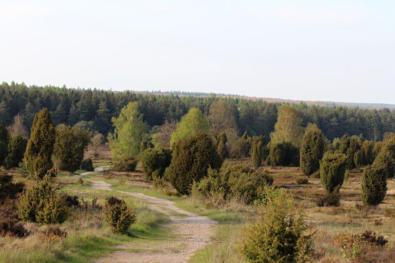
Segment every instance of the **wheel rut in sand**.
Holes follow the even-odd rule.
[[[150,209],[154,210],[167,215],[170,219],[169,227],[176,236],[175,240],[159,242],[154,242],[144,247],[128,246],[123,246],[122,249],[96,261],[96,263],[184,263],[188,261],[192,255],[209,244],[213,235],[213,225],[217,223],[207,217],[194,214],[177,207],[173,201],[150,196],[141,193],[137,193],[121,191],[117,192],[137,198],[147,202]],[[112,190],[111,185],[103,181],[92,181],[92,189]]]

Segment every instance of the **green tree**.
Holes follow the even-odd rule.
[[[264,158],[264,152],[265,148],[264,141],[264,137],[262,136],[255,136],[252,138],[251,153],[251,159],[254,167],[258,167],[261,166]]]
[[[0,121],[0,165],[2,165],[4,161],[7,156],[8,152],[9,136],[7,129],[3,125]]]
[[[300,151],[300,167],[306,175],[310,175],[319,169],[319,162],[323,155],[325,146],[325,140],[324,136],[319,128],[314,124],[310,124],[307,128],[304,135],[302,145]]]
[[[172,145],[179,140],[182,139],[188,138],[195,135],[199,133],[208,133],[208,123],[207,118],[203,115],[199,109],[195,108],[191,108],[187,114],[183,116],[181,120],[177,125],[176,129],[171,136],[170,145]]]
[[[138,108],[138,104],[136,102],[132,102],[123,108],[118,118],[113,118],[112,120],[114,127],[114,134],[109,134],[108,139],[112,154],[113,158],[117,160],[127,157],[134,157],[138,155],[140,151],[140,147],[141,143],[146,136],[148,130],[148,126],[143,120],[143,115],[139,112]]]
[[[166,171],[167,176],[175,189],[182,194],[188,194],[190,193],[193,182],[198,182],[207,175],[207,171],[209,167],[216,169],[220,168],[221,164],[221,160],[216,151],[216,148],[210,136],[206,134],[198,134],[189,138],[179,140],[174,144],[172,158],[170,165]]]
[[[62,125],[56,129],[56,136],[54,148],[54,156],[57,161],[57,165],[59,169],[73,172],[74,171],[79,169],[84,155],[84,151],[89,143],[90,141],[91,133],[85,130],[82,130],[65,125]]]
[[[346,166],[347,157],[343,154],[337,153],[326,152],[320,162],[320,174],[321,182],[324,187],[328,193],[332,193],[335,189],[339,189],[343,183]]]
[[[55,129],[52,123],[50,114],[46,108],[36,114],[31,131],[31,135],[27,145],[24,157],[24,161],[26,168],[30,175],[37,179],[42,179],[47,172],[47,171],[51,169],[53,165],[51,158],[53,152],[53,148],[55,140]]]
[[[17,136],[13,136],[9,142],[8,147],[8,154],[4,162],[6,169],[9,169],[13,167],[17,167],[19,163],[23,160],[23,158],[26,148],[27,140],[18,134]]]
[[[377,167],[373,165],[365,168],[362,179],[362,201],[367,205],[378,205],[384,198],[386,194],[387,188],[387,181],[386,183],[387,177],[385,171],[382,167]]]
[[[298,111],[292,106],[284,105],[279,108],[278,117],[277,121],[275,125],[275,129],[273,133],[271,133],[271,143],[276,144],[286,142],[290,142],[295,146],[299,148],[302,142],[304,131],[303,127],[301,126],[302,120]]]

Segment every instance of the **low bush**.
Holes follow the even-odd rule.
[[[135,212],[131,209],[127,207],[126,202],[122,200],[113,197],[108,198],[106,203],[104,213],[105,211],[105,218],[107,223],[111,225],[112,231],[115,233],[126,233],[131,225],[136,221],[136,216]]]
[[[55,189],[51,185],[48,177],[44,177],[43,181],[37,183],[30,188],[25,190],[19,198],[18,205],[18,214],[19,218],[25,221],[28,221],[46,224],[62,223],[66,220],[68,215],[68,211],[65,200],[60,194],[56,193]]]
[[[81,204],[79,200],[79,197],[75,195],[71,196],[72,195],[64,195],[64,198],[66,206],[72,208],[77,208],[81,206]]]
[[[369,253],[373,252],[378,249],[383,250],[383,248],[388,241],[382,236],[375,235],[377,234],[368,230],[363,233],[359,234],[341,234],[336,236],[335,240],[337,244],[340,248],[342,255],[346,260],[354,262],[385,262],[378,259],[372,260]]]
[[[339,206],[340,204],[340,194],[338,190],[331,192],[322,197],[317,201],[317,205],[320,207],[335,206]]]
[[[82,170],[89,171],[94,171],[93,163],[91,159],[89,157],[88,159],[84,159],[81,163],[80,169]]]
[[[138,162],[135,158],[129,157],[125,157],[115,162],[114,165],[113,169],[114,171],[127,172],[131,172],[135,171]]]
[[[255,222],[245,228],[243,238],[241,245],[241,251],[248,262],[256,263],[267,262],[295,262],[300,263],[309,261],[312,253],[312,234],[307,233],[309,227],[306,223],[302,211],[297,209],[292,198],[282,190],[276,190],[270,189],[266,196],[264,205],[261,205],[258,210],[258,216]]]
[[[298,178],[296,181],[297,184],[308,184],[308,182],[309,182],[307,178]]]
[[[251,204],[260,197],[263,192],[264,187],[273,184],[273,177],[266,172],[259,172],[247,166],[239,165],[234,166],[226,166],[221,168],[220,171],[209,169],[208,177],[201,180],[194,188],[194,192],[198,193],[207,199],[209,197],[221,197],[225,200],[235,199],[247,204]]]

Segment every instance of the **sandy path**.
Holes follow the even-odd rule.
[[[154,242],[143,247],[130,246],[125,246],[121,247],[122,250],[100,259],[95,262],[100,263],[182,263],[187,262],[192,255],[209,244],[213,233],[212,227],[216,222],[207,217],[194,214],[179,208],[171,201],[146,195],[141,193],[136,193],[117,191],[123,194],[138,198],[147,202],[150,209],[154,210],[167,215],[170,219],[169,227],[176,236],[175,240],[159,242]],[[111,190],[111,185],[103,181],[92,181],[92,187],[96,189]],[[131,252],[132,249],[139,251],[137,252]]]
[[[105,167],[107,166],[100,166],[98,167],[97,167],[93,170],[95,171],[90,171],[82,173],[78,175],[78,174],[72,176],[72,178],[79,178],[83,176],[84,176],[97,172],[103,172]]]

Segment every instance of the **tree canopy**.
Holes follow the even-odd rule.
[[[108,139],[112,154],[114,159],[119,159],[127,157],[134,157],[140,153],[140,147],[141,143],[146,136],[148,130],[148,126],[143,120],[143,115],[139,112],[138,108],[138,104],[135,102],[130,102],[127,106],[123,108],[118,118],[113,117],[112,121],[114,126],[114,133],[109,134]]]

